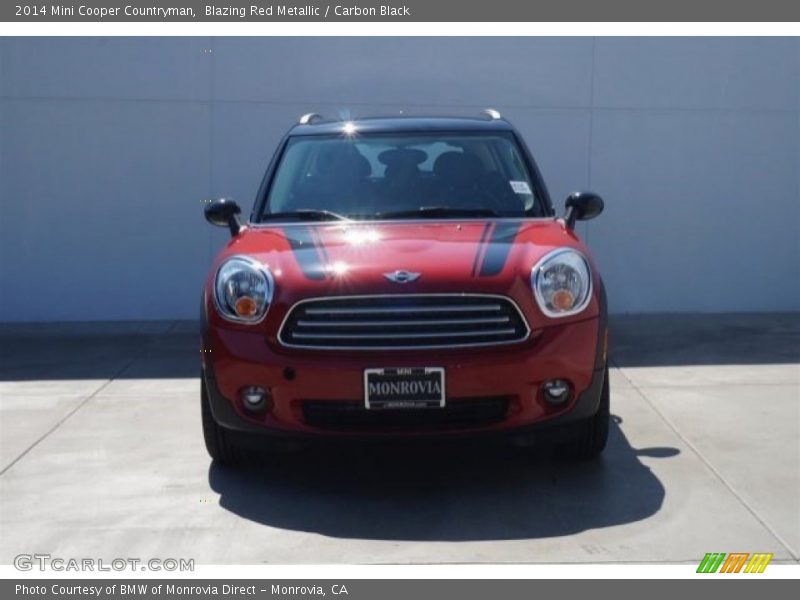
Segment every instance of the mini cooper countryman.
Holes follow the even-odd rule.
[[[213,459],[227,465],[243,460],[246,448],[272,438],[381,439],[404,437],[505,436],[526,447],[541,439],[564,455],[581,460],[599,455],[606,443],[609,425],[606,300],[601,277],[587,249],[575,233],[575,222],[600,215],[604,201],[592,192],[570,194],[561,217],[557,217],[534,159],[514,127],[491,109],[484,118],[382,118],[329,122],[308,114],[285,136],[267,169],[249,219],[243,223],[237,203],[223,198],[206,205],[205,216],[211,224],[229,228],[232,237],[215,259],[206,280],[202,300],[202,421],[207,449]]]

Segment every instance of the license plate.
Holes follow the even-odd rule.
[[[426,367],[424,368],[394,368],[366,369],[364,373],[365,399],[365,408],[370,409],[402,409],[439,408],[445,406],[445,388],[444,369],[439,367]]]

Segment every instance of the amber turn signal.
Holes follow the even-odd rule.
[[[551,301],[554,308],[558,310],[563,311],[571,309],[573,305],[574,299],[571,293],[565,290],[560,290],[552,294]]]
[[[255,300],[247,296],[243,296],[236,300],[235,305],[236,314],[243,317],[248,317],[253,315],[256,313],[257,307]]]

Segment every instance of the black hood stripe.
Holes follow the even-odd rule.
[[[473,277],[477,276],[479,263],[484,248],[484,244],[491,227],[492,223],[491,222],[487,222],[484,227],[477,247],[475,256],[471,272]]]
[[[498,222],[493,229],[491,236],[487,243],[487,247],[483,259],[479,275],[482,277],[493,276],[498,274],[503,270],[515,238],[521,226],[520,222]]]
[[[321,260],[323,265],[326,267],[330,264],[330,260],[329,256],[318,227],[312,227],[311,229],[316,241],[315,243],[320,255]]]
[[[321,280],[325,278],[325,271],[316,242],[309,227],[297,227],[295,228],[283,228],[284,234],[291,248],[301,270],[304,276],[309,279],[316,280]]]

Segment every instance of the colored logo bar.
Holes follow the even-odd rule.
[[[698,573],[763,573],[773,556],[773,553],[706,553],[704,557],[701,561],[696,571]]]

